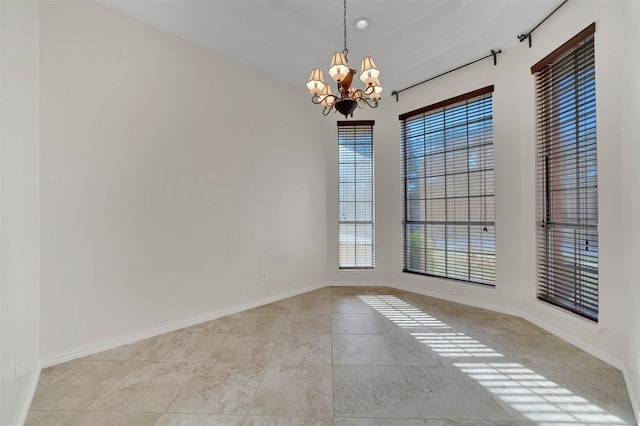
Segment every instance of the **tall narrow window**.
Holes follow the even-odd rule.
[[[595,24],[594,23],[531,68],[531,72],[535,75],[537,103],[537,261],[538,277],[537,294],[538,298],[596,321],[598,317],[598,213],[597,190],[595,72],[594,57],[594,40]]]
[[[339,168],[339,269],[358,269],[373,268],[375,264],[374,251],[374,178],[373,121],[338,121]]]
[[[495,285],[495,221],[492,98],[493,86],[489,86],[400,116],[402,132],[403,222],[403,271],[449,278],[489,285]]]

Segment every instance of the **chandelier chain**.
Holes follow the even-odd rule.
[[[347,0],[344,0],[344,10],[343,19],[344,39],[344,48],[343,52],[345,56],[346,57],[348,53],[347,44]]]

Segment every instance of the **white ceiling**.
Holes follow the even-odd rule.
[[[518,44],[517,35],[530,30],[559,4],[561,0],[349,0],[347,14],[349,59],[351,67],[359,70],[361,57],[372,55],[380,69],[385,95],[488,54],[491,49],[503,49]],[[258,69],[272,76],[303,88],[312,68],[317,67],[327,71],[332,53],[343,49],[343,2],[334,0],[226,0],[100,0],[105,4],[133,17]],[[352,22],[360,16],[367,16],[372,22],[366,31],[357,31]]]

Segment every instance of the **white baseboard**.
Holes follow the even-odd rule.
[[[19,409],[16,415],[14,425],[19,426],[23,426],[26,421],[31,404],[39,381],[41,370],[41,362],[37,362],[35,370],[31,376],[27,389]]]
[[[521,313],[519,316],[526,320],[573,345],[595,357],[612,366],[621,370],[624,370],[625,366],[624,362],[618,358],[614,357],[607,353],[565,332],[543,320],[525,313]]]
[[[240,312],[314,290],[325,287],[326,283],[319,283],[265,298],[217,311],[167,324],[138,332],[115,339],[76,347],[56,353],[41,360],[42,368],[45,368],[94,354],[121,346],[133,343],[170,332],[178,330],[222,317]]]
[[[501,306],[479,302],[475,300],[466,298],[459,296],[451,296],[447,294],[432,292],[427,290],[404,285],[389,284],[389,286],[397,289],[419,294],[456,303],[480,308],[506,314],[520,317],[522,316],[520,311],[505,308]],[[479,289],[479,291],[486,292],[496,293],[496,290],[490,289],[491,290]]]
[[[639,395],[636,391],[633,386],[633,382],[630,378],[627,368],[622,368],[621,370],[623,374],[633,411],[636,417],[636,423],[640,424],[640,401],[637,396]]]
[[[388,287],[397,288],[394,284],[386,282],[367,281],[359,282],[354,282],[332,281],[327,281],[323,283],[323,286],[327,287],[331,286],[336,287]]]

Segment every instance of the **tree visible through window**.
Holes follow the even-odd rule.
[[[598,217],[596,119],[594,43],[595,24],[592,24],[531,68],[536,80],[537,106],[537,238],[538,298],[596,321],[598,317]]]
[[[492,98],[493,86],[489,86],[400,116],[402,133],[403,221],[403,271],[449,278],[489,285],[495,285],[495,215]]]
[[[373,268],[375,264],[374,249],[374,174],[373,121],[338,121],[339,168],[339,268],[343,269],[354,268]]]

